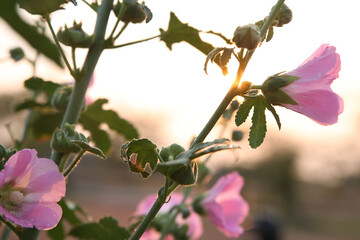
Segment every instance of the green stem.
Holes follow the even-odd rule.
[[[72,47],[71,49],[72,57],[73,65],[75,73],[77,71],[76,58],[76,51],[75,53],[76,49],[77,48]]]
[[[0,215],[0,221],[4,222],[9,229],[11,230],[19,237],[22,235],[20,231],[11,223],[6,220]]]
[[[115,24],[110,35],[109,39],[112,40],[113,38],[113,36],[120,21],[123,17],[126,9],[127,7],[127,5],[125,1],[123,1],[121,7],[121,8],[118,14],[116,23]],[[121,33],[123,31],[126,27],[124,29],[124,25],[121,32],[118,34],[117,33],[117,38]],[[126,23],[125,25],[127,25]]]
[[[55,41],[57,47],[64,61],[66,66],[68,69],[70,73],[74,78],[76,77],[74,72],[69,63],[66,57],[64,52],[61,47],[57,37],[51,24],[50,18],[49,15],[45,15],[45,19],[47,23],[53,37]]]
[[[63,172],[64,177],[67,177],[74,169],[79,163],[82,157],[85,153],[86,152],[85,150],[81,150],[79,153],[68,168],[64,171],[64,174]]]
[[[207,136],[213,128],[222,115],[225,110],[230,103],[237,94],[237,87],[234,87],[234,83],[231,88],[229,90],[220,104],[203,129],[193,142],[190,148],[199,143],[203,142]]]
[[[119,48],[135,44],[147,41],[160,37],[162,35],[158,35],[156,36],[151,37],[144,39],[135,41],[123,44],[111,46],[107,47],[107,48],[111,49],[115,48]]]
[[[120,30],[118,34],[117,34],[112,38],[115,40],[120,37],[120,36],[127,27],[129,24],[129,22],[128,22],[124,24]]]
[[[79,117],[86,92],[88,86],[96,65],[104,48],[103,49],[104,38],[110,12],[112,8],[113,0],[103,0],[102,5],[99,7],[98,12],[94,35],[94,41],[92,46],[89,50],[85,60],[84,65],[79,75],[79,79],[75,82],[73,90],[71,94],[68,106],[66,110],[61,124],[61,128],[65,127],[65,123],[73,124],[77,123]],[[58,165],[62,157],[61,153],[53,151],[51,157],[55,161]]]
[[[153,220],[165,202],[168,196],[172,192],[178,187],[178,183],[173,183],[168,189],[166,194],[165,195],[163,191],[159,191],[159,195],[152,207],[142,222],[134,233],[131,237],[130,240],[139,240],[140,238]]]
[[[10,228],[6,226],[4,229],[1,239],[2,240],[7,240],[11,232],[11,229]]]
[[[64,154],[62,158],[59,165],[59,171],[62,172],[63,172],[64,169],[66,165],[69,155],[70,154]]]
[[[264,37],[272,23],[279,11],[285,0],[278,0],[278,1],[274,6],[271,11],[267,19],[260,30],[261,40]],[[249,61],[256,49],[256,48],[252,50],[247,52],[245,57],[244,66],[244,70]]]
[[[166,236],[169,231],[170,228],[174,222],[177,216],[180,212],[180,209],[178,208],[177,207],[176,211],[172,212],[171,215],[170,219],[167,222],[165,226],[162,230],[161,232],[161,236],[160,240],[163,240]],[[190,187],[186,187],[184,191],[183,197],[181,202],[180,205],[183,205],[185,202],[190,193],[193,188],[191,185]]]
[[[262,85],[251,85],[251,89],[262,89]]]

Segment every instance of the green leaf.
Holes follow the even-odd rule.
[[[102,150],[105,154],[109,151],[111,146],[111,142],[110,137],[109,137],[107,132],[99,128],[99,122],[93,120],[83,115],[80,115],[79,123],[83,126],[84,129],[89,131],[91,136],[92,141],[93,141],[98,148]]]
[[[136,129],[127,121],[118,116],[117,112],[110,110],[105,110],[101,107],[109,101],[105,99],[98,99],[85,110],[81,114],[79,119],[79,123],[81,123],[85,129],[89,130],[91,134],[91,139],[93,139],[97,147],[101,149],[106,155],[111,145],[110,140],[106,132],[100,129],[100,124],[106,123],[110,129],[114,130],[118,133],[123,135],[127,139],[132,139],[138,137],[138,133]]]
[[[123,145],[121,149],[121,158],[128,163],[131,171],[142,174],[144,178],[148,178],[149,174],[146,170],[146,166],[149,165],[151,170],[154,170],[157,164],[158,159],[157,152],[157,146],[147,139],[136,139]]]
[[[252,125],[250,129],[249,138],[249,143],[251,147],[255,149],[256,148],[260,146],[263,142],[267,131],[266,126],[265,106],[263,101],[261,99],[262,95],[260,95],[254,99],[256,99],[254,106],[254,112],[252,118]]]
[[[276,112],[275,108],[264,98],[266,97],[261,96],[261,99],[266,108],[272,113],[277,123],[279,130],[281,129],[281,124],[279,116]]]
[[[235,122],[237,126],[239,126],[246,121],[250,111],[254,105],[256,101],[256,98],[252,97],[247,97],[249,98],[245,98],[245,100],[241,103],[235,116]]]
[[[90,146],[87,142],[76,140],[71,140],[71,142],[77,145],[82,149],[85,151],[89,152],[95,155],[105,159],[106,157],[100,149],[95,147]]]
[[[55,228],[52,229],[47,231],[46,232],[50,239],[55,240],[64,240],[65,238],[65,232],[62,221],[60,221]]]
[[[63,67],[60,54],[55,44],[48,38],[44,34],[40,34],[37,30],[36,27],[25,22],[20,16],[17,10],[17,0],[0,0],[0,16],[8,25],[28,42],[31,46],[57,64],[58,66]]]
[[[52,99],[51,98],[57,88],[61,86],[61,85],[58,84],[51,81],[46,81],[40,78],[34,77],[32,77],[24,82],[24,86],[28,89],[38,93],[42,92],[46,94],[48,98]]]
[[[206,55],[211,52],[215,48],[210,43],[205,42],[200,38],[199,34],[201,31],[197,29],[192,27],[187,24],[180,21],[172,11],[170,17],[169,25],[167,30],[160,29],[161,35],[160,40],[164,41],[167,47],[171,50],[174,43],[178,43],[184,41],[197,49]],[[218,59],[214,60],[220,67],[220,63]]]
[[[184,185],[188,185],[193,184],[197,177],[196,169],[197,172],[197,166],[195,166],[193,160],[202,156],[208,154],[223,150],[231,149],[235,149],[239,148],[239,147],[228,144],[228,139],[218,139],[211,142],[200,143],[195,145],[187,151],[178,154],[175,160],[157,164],[155,171],[169,177],[174,181],[180,184]]]
[[[50,112],[48,112],[40,110],[38,111],[35,110],[31,112],[30,125],[31,132],[35,139],[40,140],[50,140],[51,137],[54,131],[61,123],[63,117],[63,113],[55,112],[56,113]]]
[[[266,38],[266,42],[268,42],[273,38],[274,32],[274,28],[271,26],[268,31]]]
[[[82,223],[82,220],[78,217],[76,213],[80,213],[84,215],[86,215],[85,213],[78,205],[63,198],[59,201],[59,205],[61,206],[63,212],[62,219],[67,220],[68,224],[69,222],[71,226],[78,225]]]
[[[118,221],[113,218],[109,217],[105,217],[100,219],[99,223],[90,223],[84,224],[74,228],[70,231],[70,235],[74,236],[80,239],[87,240],[125,240],[130,237],[130,233],[124,228],[118,226]]]

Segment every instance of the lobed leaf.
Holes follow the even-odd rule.
[[[246,98],[245,99],[242,103],[241,103],[235,116],[235,122],[237,126],[239,126],[246,121],[247,118],[251,109],[252,109],[256,101],[256,98],[250,97]]]
[[[0,17],[16,32],[21,36],[35,49],[39,52],[43,54],[48,58],[55,63],[60,67],[63,67],[60,54],[55,44],[47,37],[45,35],[38,32],[35,26],[30,25],[21,18],[17,9],[17,0],[2,0],[0,3]]]
[[[254,112],[252,118],[252,125],[250,129],[249,138],[249,143],[252,148],[256,148],[260,146],[263,142],[267,131],[266,126],[265,106],[264,103],[261,99],[262,96],[254,98],[256,99],[254,106]]]
[[[148,178],[149,174],[146,170],[146,166],[149,165],[151,170],[154,170],[157,164],[158,159],[157,152],[157,146],[147,139],[135,139],[125,144],[121,148],[121,158],[128,163],[129,167],[131,171],[137,173],[141,173],[144,178]]]
[[[107,133],[103,130],[100,129],[100,124],[104,123],[107,124],[110,129],[115,130],[118,134],[122,134],[127,139],[132,139],[138,137],[138,133],[134,126],[126,120],[121,118],[115,111],[111,110],[105,110],[101,107],[109,101],[105,99],[98,99],[85,110],[81,114],[79,119],[79,123],[81,123],[85,129],[90,131],[91,137],[94,141],[97,147],[101,149],[105,154],[109,151],[111,144],[110,140]]]
[[[199,34],[201,31],[188,25],[187,23],[182,23],[172,11],[170,14],[170,18],[167,30],[160,29],[161,37],[160,35],[160,40],[165,42],[166,46],[171,50],[174,43],[178,43],[184,41],[186,42],[200,51],[207,56],[214,48],[214,46],[206,42],[201,39]],[[226,38],[214,32],[210,32],[211,34],[215,34],[219,36],[225,40]],[[220,64],[219,59],[215,59],[215,61],[221,68]]]
[[[81,225],[76,227],[71,230],[69,234],[80,239],[89,240],[125,240],[130,237],[130,233],[124,228],[118,226],[118,221],[111,217],[105,217],[100,219],[99,223],[94,222]]]

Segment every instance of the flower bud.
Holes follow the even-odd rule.
[[[260,32],[258,28],[255,24],[250,24],[246,25],[237,27],[234,33],[234,36],[232,40],[236,45],[239,48],[245,48],[251,50],[256,48],[260,42],[261,41],[261,37]]]
[[[10,50],[10,54],[12,59],[17,62],[18,61],[19,61],[25,57],[25,55],[23,49],[19,47],[15,48],[14,48]]]
[[[18,0],[19,6],[24,9],[28,12],[32,14],[39,14],[44,16],[45,15],[49,14],[54,11],[61,9],[64,9],[60,6],[68,2],[70,1],[68,0],[40,0],[42,1],[36,0]],[[76,1],[72,1],[75,5],[76,5]]]
[[[205,194],[201,194],[201,195],[196,196],[193,201],[192,203],[192,207],[195,212],[202,216],[206,215],[206,211],[203,207],[201,203],[206,196]]]
[[[282,92],[281,88],[286,86],[298,79],[298,77],[289,75],[282,75],[276,74],[266,79],[268,80],[265,80],[261,87],[262,92],[266,99],[272,104],[278,105],[283,104],[288,104],[297,105],[297,103],[287,94],[283,91]]]
[[[232,140],[235,141],[241,141],[243,138],[244,134],[243,132],[238,130],[234,130],[232,133]]]
[[[88,35],[87,33],[83,31],[82,27],[82,23],[76,23],[74,20],[73,26],[69,29],[65,24],[65,29],[60,28],[57,34],[59,41],[65,45],[75,48],[88,48],[92,45],[93,37]]]
[[[130,22],[135,24],[136,23],[140,23],[146,20],[146,23],[150,21],[152,17],[152,14],[149,8],[142,4],[139,4],[137,1],[133,0],[125,0],[126,2],[126,9],[121,19],[124,23],[128,23]],[[123,3],[117,2],[116,6],[115,4],[113,10],[116,16],[118,16],[122,6],[122,4]]]
[[[53,107],[57,110],[61,111],[65,111],[68,104],[73,87],[72,85],[64,85],[66,86],[62,86],[56,89],[52,97],[51,102],[52,107]]]
[[[76,153],[80,151],[80,147],[70,141],[73,140],[79,140],[87,143],[88,141],[84,135],[75,131],[73,126],[74,125],[66,124],[64,128],[65,129],[56,129],[52,137],[51,144],[52,149],[53,149],[59,152],[66,153]]]
[[[275,19],[276,20],[278,20],[277,27],[281,27],[285,24],[288,24],[292,19],[292,12],[286,4],[283,4],[281,7],[277,16]]]

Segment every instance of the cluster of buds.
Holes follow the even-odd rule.
[[[92,44],[93,40],[93,36],[89,36],[82,28],[82,23],[76,23],[74,20],[73,26],[69,28],[68,28],[66,24],[64,28],[60,28],[57,34],[59,41],[65,45],[75,48],[89,48]]]

